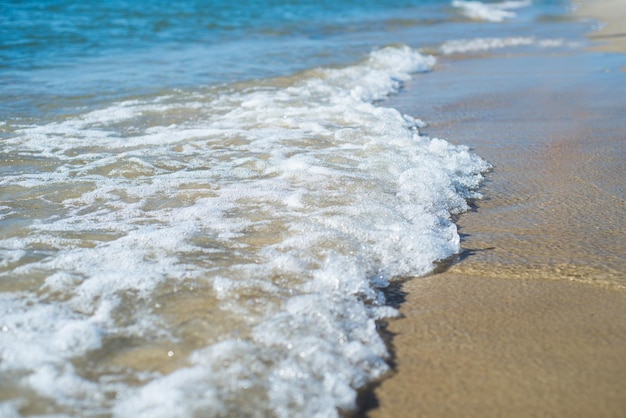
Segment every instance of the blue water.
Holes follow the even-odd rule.
[[[452,217],[468,209],[467,199],[480,197],[478,187],[489,164],[462,145],[421,135],[419,115],[406,115],[384,105],[387,96],[400,93],[411,78],[415,96],[430,73],[461,59],[479,59],[482,54],[569,52],[581,47],[578,30],[564,16],[565,1],[474,2],[428,1],[154,1],[3,1],[0,13],[0,417],[29,415],[147,417],[235,416],[330,417],[356,411],[357,392],[390,371],[388,348],[377,330],[376,321],[398,314],[387,304],[383,289],[393,282],[430,273],[438,263],[460,252],[460,238]]]
[[[349,63],[373,47],[388,42],[388,21],[410,16],[409,21],[433,17],[415,9],[424,6],[424,0],[400,1],[246,1],[239,2],[190,0],[175,2],[145,1],[95,1],[27,1],[3,2],[0,6],[0,79],[2,86],[0,112],[11,115],[28,115],[35,108],[44,110],[51,106],[49,102],[79,97],[79,103],[157,91],[161,89],[204,85],[286,74],[319,65]]]
[[[400,42],[418,47],[466,32],[462,24],[449,24],[459,19],[459,13],[443,0],[339,1],[249,1],[233,2],[212,0],[160,1],[51,1],[4,1],[0,5],[0,113],[7,117],[42,115],[49,111],[66,112],[77,106],[173,88],[200,86],[288,74],[315,66],[346,64],[360,58],[373,48],[390,43]],[[542,1],[534,13],[551,13],[554,6],[562,7],[562,1]],[[485,34],[496,28],[486,27]]]

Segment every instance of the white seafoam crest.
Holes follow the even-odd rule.
[[[488,21],[489,22],[501,22],[513,18],[517,15],[513,10],[530,6],[533,2],[530,0],[517,0],[491,3],[476,1],[454,0],[452,3],[453,7],[460,8],[463,14],[472,19]]]
[[[33,401],[52,402],[72,414],[101,413],[127,417],[190,416],[199,411],[208,415],[333,416],[355,408],[356,390],[387,372],[387,349],[376,329],[375,320],[395,315],[381,291],[391,280],[428,273],[435,263],[459,251],[459,237],[449,215],[465,210],[488,165],[464,147],[418,134],[419,121],[374,103],[398,89],[412,72],[429,71],[435,60],[406,47],[389,47],[373,52],[365,61],[347,68],[314,70],[286,79],[130,100],[50,124],[22,127],[2,144],[3,152],[24,163],[0,179],[8,198],[3,205],[3,219],[16,224],[3,232],[0,241],[3,284],[0,323],[0,371]],[[18,410],[20,400],[2,404],[3,411]],[[159,352],[163,360],[147,361]],[[171,360],[172,366],[156,367]]]

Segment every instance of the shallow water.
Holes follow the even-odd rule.
[[[460,252],[460,238],[450,216],[466,211],[489,165],[464,146],[419,134],[424,123],[386,106],[384,100],[411,79],[416,80],[466,54],[507,52],[512,48],[568,50],[581,47],[566,37],[553,37],[561,23],[543,18],[562,10],[563,4],[514,2],[482,5],[482,16],[464,2],[398,2],[384,7],[376,2],[320,4],[251,2],[245,9],[191,1],[178,3],[175,10],[114,4],[89,8],[70,2],[21,3],[4,7],[4,56],[2,102],[0,237],[0,410],[4,415],[65,414],[72,416],[330,416],[354,411],[357,390],[388,372],[388,351],[377,330],[376,320],[397,315],[386,303],[383,290],[392,281],[429,273],[437,262]]]

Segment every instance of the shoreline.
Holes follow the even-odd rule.
[[[599,24],[599,29],[587,34],[589,38],[598,43],[592,48],[598,51],[622,53],[626,52],[626,28],[624,22],[626,22],[626,8],[622,0],[577,0],[576,7],[574,15],[580,18],[588,18],[598,20]]]
[[[625,105],[621,99],[626,93],[623,58],[610,52],[626,52],[623,36],[608,36],[620,30],[611,23],[591,40],[612,42],[596,45],[588,52],[465,59],[427,75],[428,79],[412,81],[407,92],[389,100],[392,106],[409,115],[419,115],[432,124],[422,131],[430,136],[448,138],[468,145],[495,166],[481,190],[486,199],[476,202],[477,210],[463,214],[458,221],[464,252],[461,260],[440,273],[408,281],[401,286],[406,300],[400,305],[401,319],[390,320],[385,330],[393,335],[394,373],[374,388],[375,403],[364,415],[374,418],[413,416],[427,417],[542,416],[623,416],[626,405],[626,259],[623,253],[626,210],[623,185],[626,150],[623,139]],[[614,0],[588,2],[575,13],[605,21],[626,11],[626,3],[616,12]],[[438,97],[436,91],[456,89],[455,97]],[[421,91],[418,99],[411,91]]]

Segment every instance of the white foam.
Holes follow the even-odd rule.
[[[440,48],[441,52],[445,54],[465,53],[470,52],[485,51],[495,49],[519,46],[531,45],[536,42],[534,38],[530,37],[516,37],[512,38],[484,38],[462,39],[445,42]]]
[[[93,398],[99,398],[99,389],[97,385],[77,375],[75,369],[70,360],[75,357],[100,347],[104,328],[100,316],[83,317],[74,313],[65,306],[38,302],[32,296],[28,296],[0,293],[0,372],[7,378],[13,378],[15,387],[27,387],[47,397],[62,402],[72,398],[72,405],[83,404],[82,398],[87,395]],[[29,372],[26,376],[20,377],[25,371]]]
[[[479,1],[454,0],[452,3],[453,6],[462,10],[463,14],[472,19],[481,20],[492,22],[501,22],[515,17],[517,15],[512,10],[530,6],[532,2],[531,0],[509,1],[494,3],[486,3]]]
[[[48,170],[17,171],[1,178],[0,183],[34,199],[44,196],[46,205],[33,207],[32,220],[19,234],[1,239],[3,278],[44,277],[38,290],[3,294],[8,333],[0,336],[1,367],[15,375],[28,376],[18,383],[42,397],[77,412],[95,408],[119,416],[189,416],[199,411],[208,415],[338,416],[338,409],[354,410],[357,389],[387,372],[387,349],[376,329],[376,320],[395,315],[380,289],[399,278],[429,273],[439,261],[459,251],[459,236],[449,216],[467,209],[466,198],[479,196],[474,192],[489,165],[462,147],[418,134],[421,122],[373,103],[398,90],[414,71],[429,71],[435,60],[404,46],[379,49],[362,62],[342,69],[316,69],[281,81],[242,86],[128,102],[46,125],[26,127],[2,145],[7,153],[33,156],[47,163]],[[128,370],[102,363],[97,379],[87,380],[73,361],[105,348],[115,338],[129,338],[140,347],[166,341],[163,354],[185,338],[182,330],[171,326],[153,308],[162,286],[207,288],[206,304],[215,307],[230,325],[212,327],[212,334],[169,374]],[[133,386],[123,383],[127,372],[142,383]],[[97,393],[116,394],[103,400]]]
[[[20,418],[19,407],[20,407],[19,402],[14,402],[8,401],[6,402],[0,402],[0,416],[7,418]]]
[[[439,49],[442,53],[447,55],[478,52],[482,52],[497,49],[510,48],[522,46],[536,46],[542,48],[557,48],[562,47],[575,48],[580,47],[580,43],[571,42],[567,42],[563,39],[558,38],[552,39],[538,39],[534,37],[512,37],[510,38],[484,38],[460,39],[448,41],[442,44]]]

